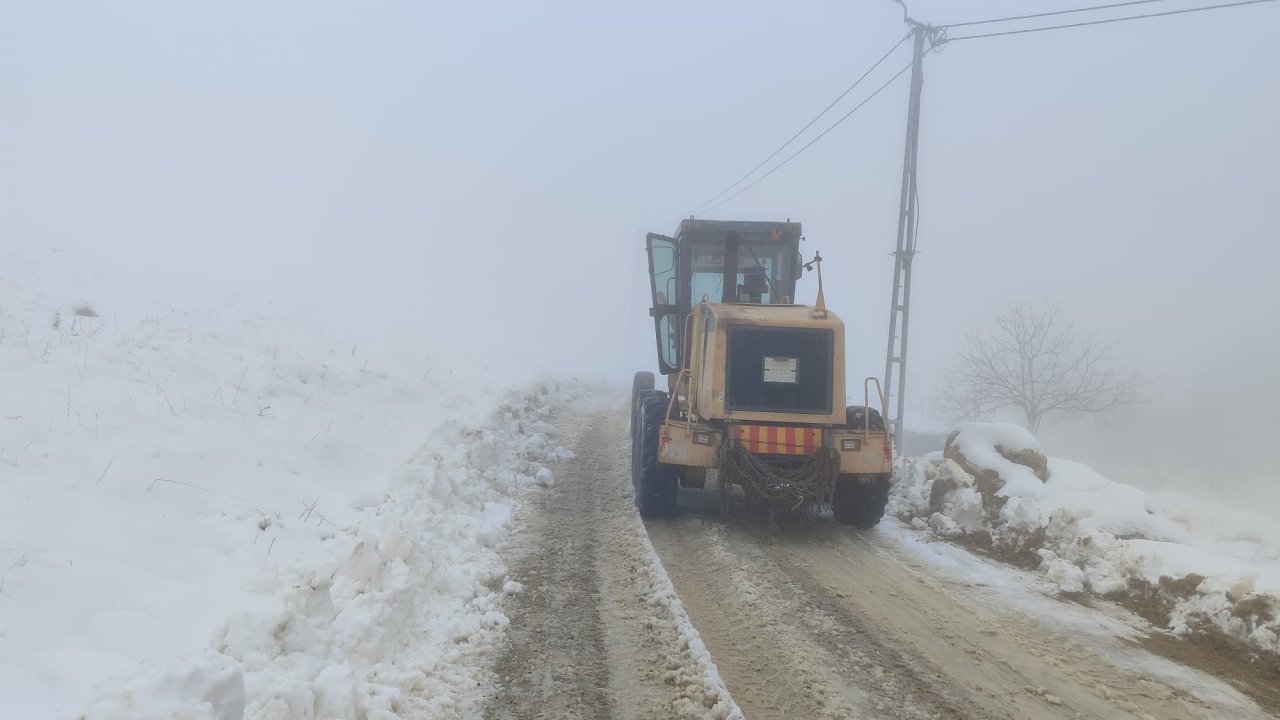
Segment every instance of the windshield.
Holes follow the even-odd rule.
[[[741,243],[738,252],[738,285],[748,284],[747,275],[763,271],[764,290],[759,301],[764,304],[793,302],[794,259],[789,245],[776,243]],[[716,243],[694,243],[690,247],[691,291],[689,296],[693,305],[706,298],[709,302],[720,302],[723,295],[723,270],[724,254],[723,245]]]

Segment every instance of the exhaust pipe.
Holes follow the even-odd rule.
[[[729,231],[726,237],[723,258],[723,289],[721,303],[734,303],[738,302],[737,290],[739,234],[735,231]]]

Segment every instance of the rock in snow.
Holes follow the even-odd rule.
[[[969,423],[950,435],[945,453],[901,463],[895,476],[889,510],[918,530],[943,538],[983,536],[997,554],[1006,553],[1015,560],[1028,559],[1063,592],[1104,594],[1153,593],[1162,594],[1172,607],[1167,626],[1176,633],[1209,626],[1265,651],[1280,653],[1280,531],[1266,519],[1243,511],[1209,505],[1182,494],[1148,492],[1104,478],[1086,465],[1046,456],[1039,442],[1024,429],[1006,424]]]

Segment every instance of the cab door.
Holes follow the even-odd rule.
[[[659,366],[663,374],[672,374],[680,369],[680,305],[678,273],[678,256],[676,240],[665,236],[651,233],[647,235],[647,250],[651,283],[652,304],[650,314],[654,318]]]

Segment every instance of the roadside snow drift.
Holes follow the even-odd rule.
[[[520,590],[508,577],[496,550],[519,493],[552,473],[543,463],[567,458],[567,451],[548,442],[549,418],[567,394],[555,386],[541,386],[503,402],[488,422],[476,428],[455,427],[437,431],[440,439],[423,447],[403,468],[383,494],[355,500],[363,510],[356,521],[286,567],[276,567],[266,584],[277,589],[265,606],[233,615],[215,635],[212,651],[174,663],[157,661],[99,684],[86,716],[89,720],[163,718],[179,713],[220,720],[340,718],[377,719],[475,717],[487,693],[486,663],[508,623],[498,606],[502,594]]]
[[[444,663],[481,648],[483,637],[504,621],[488,607],[503,584],[491,548],[504,525],[517,487],[553,479],[545,465],[557,456],[544,420],[564,395],[553,386],[535,386],[520,394],[488,389],[492,376],[519,382],[450,351],[449,363],[420,342],[443,340],[412,326],[390,341],[353,327],[348,335],[315,312],[251,301],[203,278],[165,278],[5,240],[0,276],[0,569],[0,718],[71,718],[85,709],[96,680],[111,675],[94,696],[89,717],[242,717],[313,717],[390,717],[385,708],[412,706],[430,688],[457,687],[470,671]],[[433,702],[464,702],[466,696],[439,690]]]
[[[1269,652],[1280,653],[1280,528],[1262,517],[1202,502],[1184,494],[1145,492],[1126,484],[1112,482],[1081,463],[1046,457],[1038,441],[1021,427],[1003,424],[975,423],[962,426],[949,438],[944,452],[902,464],[896,476],[889,511],[931,535],[989,548],[996,556],[1039,569],[1064,593],[1086,592],[1122,599],[1151,618],[1164,621],[1177,635],[1213,629]]]

